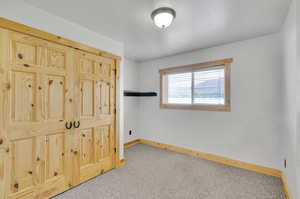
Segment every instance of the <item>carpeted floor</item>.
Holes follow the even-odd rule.
[[[110,171],[56,197],[54,199],[284,199],[282,184],[278,178],[267,176],[252,172],[220,164],[190,156],[168,151],[140,144],[132,147],[126,150],[125,154],[128,160],[124,167]]]

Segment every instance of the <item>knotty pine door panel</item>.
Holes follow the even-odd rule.
[[[4,86],[2,89],[1,108],[3,112],[2,118],[5,122],[1,130],[4,134],[4,147],[1,152],[8,159],[4,166],[2,161],[5,157],[1,157],[0,162],[0,178],[1,198],[48,198],[65,190],[71,185],[71,177],[70,168],[72,168],[70,151],[72,142],[72,132],[65,129],[65,122],[73,119],[73,105],[70,101],[73,97],[72,77],[73,55],[73,51],[69,48],[47,42],[36,38],[6,30],[0,29],[1,47],[1,62],[2,82]],[[3,186],[2,180],[1,171],[5,167],[5,174],[9,174],[6,178]]]
[[[113,60],[85,53],[78,53],[76,63],[75,91],[76,107],[76,121],[80,121],[80,127],[75,130],[76,138],[76,144],[78,151],[77,169],[80,174],[74,181],[75,185],[115,167],[114,135],[115,115],[115,66]]]
[[[102,173],[116,167],[115,130],[115,100],[116,72],[115,60],[85,53],[80,51],[33,37],[0,28],[0,103],[1,107],[0,118],[0,199],[38,199],[49,198]],[[73,128],[69,129],[64,125],[72,123]]]

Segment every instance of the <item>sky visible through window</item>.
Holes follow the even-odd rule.
[[[225,91],[224,82],[224,72],[225,74],[224,68],[219,68],[217,69],[213,69],[190,72],[175,74],[169,74],[167,78],[168,78],[168,103],[173,104],[191,104],[200,105],[204,104],[211,105],[224,105],[225,100],[224,89]]]

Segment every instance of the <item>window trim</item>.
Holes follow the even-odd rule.
[[[159,70],[160,76],[160,108],[163,109],[182,109],[197,110],[218,111],[222,111],[229,112],[231,109],[230,86],[231,81],[230,77],[231,69],[231,63],[233,62],[233,58],[227,58],[229,59],[224,59],[220,60],[205,62],[182,66],[177,67],[173,67]],[[225,98],[225,104],[223,105],[205,105],[193,104],[189,105],[181,104],[172,104],[164,103],[163,100],[164,95],[162,94],[165,92],[163,79],[165,75],[177,73],[188,72],[194,72],[198,70],[202,70],[206,68],[212,68],[217,67],[220,66],[224,67],[225,74],[224,75],[224,86],[225,92],[224,90]]]

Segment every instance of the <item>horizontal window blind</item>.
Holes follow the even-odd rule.
[[[160,109],[180,109],[195,110],[218,111],[231,111],[231,82],[230,78],[231,72],[231,63],[233,62],[233,58],[191,64],[189,65],[179,66],[166,68],[159,70],[160,76]]]
[[[225,105],[225,95],[224,93],[225,89],[224,76],[225,72],[224,68],[213,68],[209,69],[183,73],[173,74],[167,74],[167,90],[168,88],[167,97],[167,103],[172,104],[180,104],[213,105]]]
[[[224,89],[225,91],[224,82],[224,72],[225,74],[224,68],[220,68],[222,69],[213,69],[204,71],[200,71],[194,72],[193,101],[194,104],[202,104],[223,105],[225,100],[224,95]]]
[[[168,75],[168,91],[167,102],[173,104],[191,104],[192,102],[192,89],[191,91],[192,85],[192,74],[190,71],[189,73],[171,74]]]

